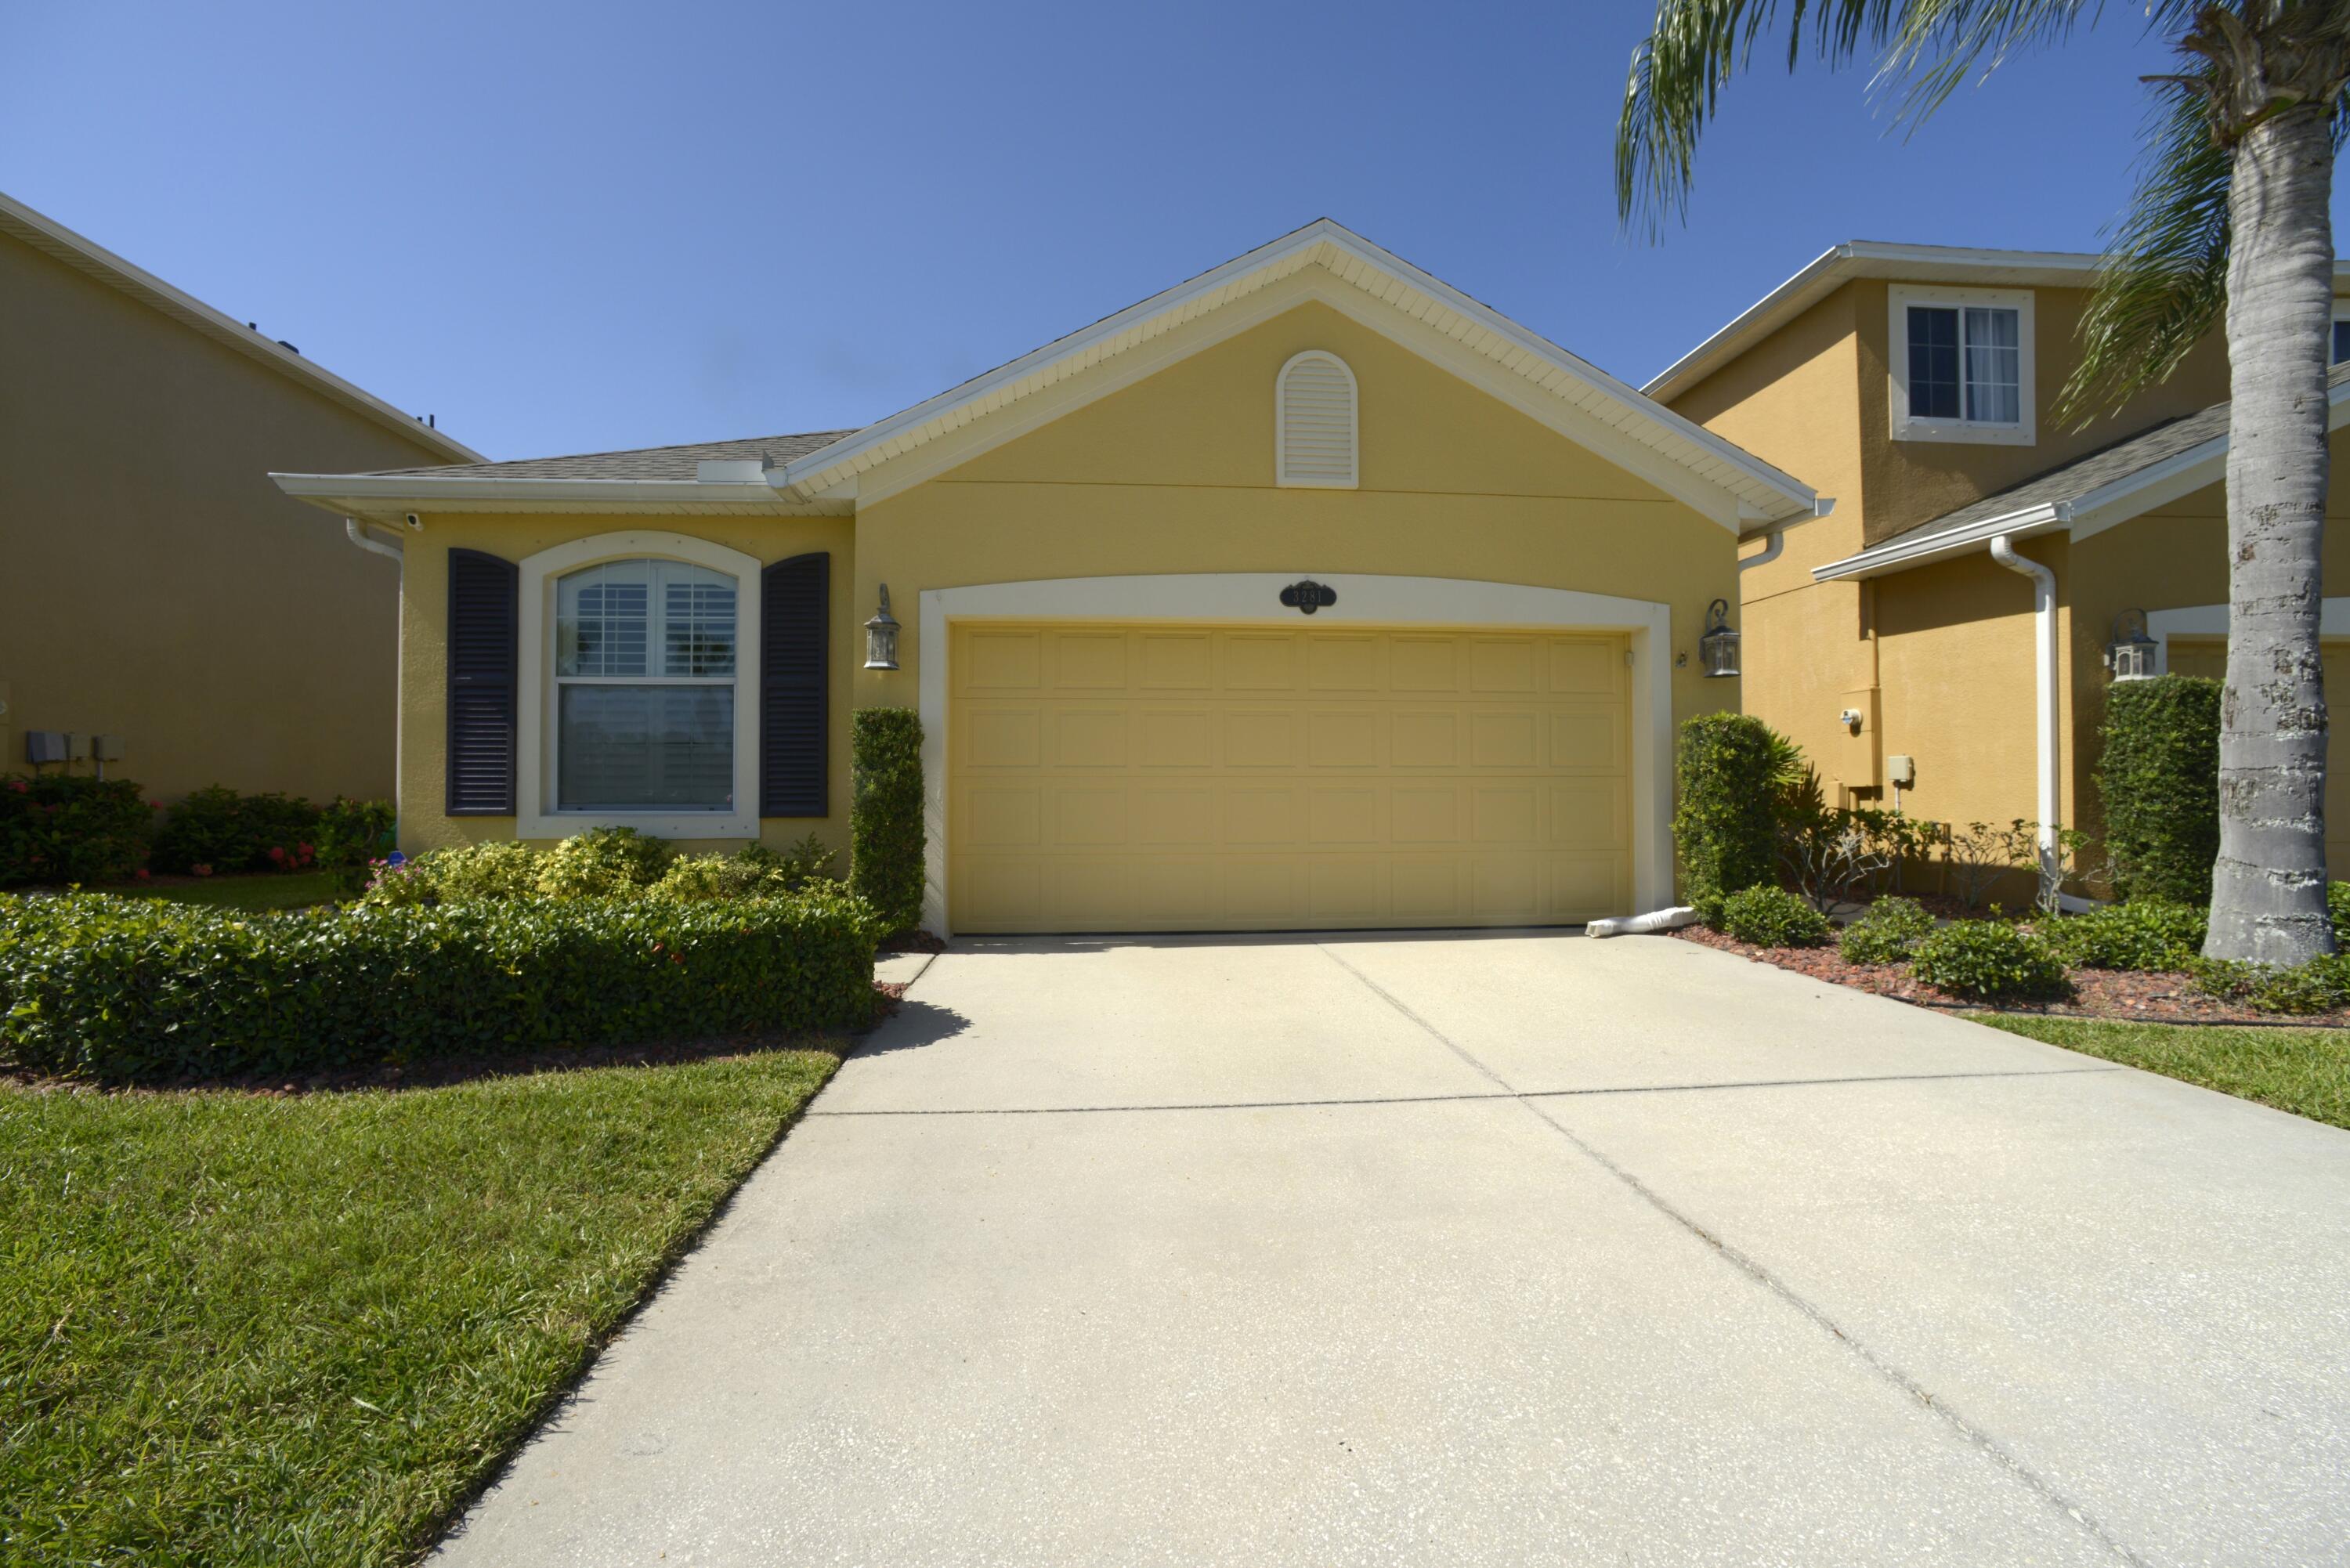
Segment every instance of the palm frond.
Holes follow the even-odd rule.
[[[2228,196],[2232,158],[2213,136],[2206,100],[2195,82],[2182,78],[2159,83],[2130,207],[2114,227],[2091,302],[2078,330],[2083,354],[2052,412],[2056,423],[2078,428],[2169,374],[2221,318],[2226,307],[2230,224]]]

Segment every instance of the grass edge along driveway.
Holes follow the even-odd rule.
[[[2260,1026],[2189,1025],[1972,1012],[1975,1022],[2064,1048],[2149,1071],[2338,1127],[2350,1128],[2350,1030]]]
[[[581,1069],[418,1089],[277,1096],[222,1091],[115,1094],[0,1087],[0,1562],[393,1563],[412,1561],[585,1365],[837,1068],[830,1050],[790,1050],[657,1066]]]

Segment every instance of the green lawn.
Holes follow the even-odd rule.
[[[2335,1126],[2350,1127],[2350,1030],[2175,1025],[1977,1013],[1977,1022],[2066,1048],[2180,1079]]]
[[[411,1560],[446,1513],[517,1438],[836,1067],[832,1054],[793,1050],[660,1067],[590,1069],[414,1090],[270,1097],[224,1092],[113,1095],[0,1088],[0,1563],[373,1563]]]
[[[300,908],[331,901],[338,896],[334,874],[317,871],[297,873],[224,876],[190,883],[177,883],[156,887],[119,887],[104,890],[210,907],[260,911]]]

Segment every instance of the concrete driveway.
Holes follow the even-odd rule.
[[[2350,1561],[2350,1133],[1671,940],[1541,934],[972,942],[941,957],[444,1552],[449,1563],[2300,1563]]]

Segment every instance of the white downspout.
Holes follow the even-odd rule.
[[[1781,556],[1785,541],[1784,528],[1773,529],[1768,535],[1764,548],[1752,556],[1740,557],[1737,562],[1737,569],[1740,574],[1769,563]]]
[[[352,544],[363,550],[388,557],[401,565],[401,591],[396,612],[395,730],[395,757],[393,788],[395,824],[398,816],[398,799],[404,779],[404,704],[402,690],[405,670],[404,649],[405,608],[404,602],[404,552],[400,545],[374,537],[368,533],[365,525],[357,517],[345,517],[347,535]]]
[[[2031,578],[2034,586],[2035,730],[2037,743],[2038,839],[2043,897],[2055,895],[2062,875],[2058,844],[2061,742],[2058,680],[2059,659],[2055,576],[2052,569],[2018,554],[2010,535],[2000,535],[1990,540],[1990,555],[2000,566]]]

